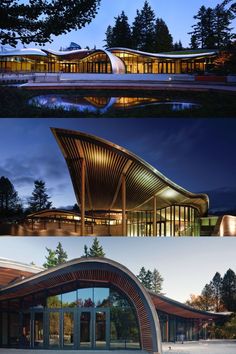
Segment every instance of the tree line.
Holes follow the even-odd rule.
[[[232,269],[228,269],[224,276],[217,272],[209,283],[205,285],[200,295],[190,295],[190,299],[185,303],[197,309],[201,310],[217,312],[231,312],[231,316],[225,323],[214,326],[209,326],[209,330],[211,338],[223,338],[236,339],[236,274]]]
[[[27,205],[24,211],[23,203],[23,202],[11,181],[6,177],[2,176],[0,179],[0,218],[15,216],[20,216],[25,211],[27,213],[31,212],[35,212],[46,209],[50,209],[52,207],[52,203],[50,200],[51,197],[47,194],[47,190],[46,185],[44,181],[39,179],[34,181],[34,187],[31,196],[27,200]]]
[[[124,11],[116,17],[114,26],[109,25],[105,33],[106,37],[105,39],[106,47],[124,47],[149,52],[161,52],[176,51],[184,49],[181,41],[173,43],[173,38],[165,21],[161,18],[156,18],[155,13],[149,4],[146,0],[142,9],[136,11],[136,16],[132,24],[129,24],[129,20]],[[227,49],[231,46],[235,36],[233,33],[232,22],[235,17],[236,6],[233,0],[225,0],[221,3],[217,4],[215,8],[202,6],[194,17],[195,22],[192,27],[190,44],[189,45],[190,49]]]
[[[154,11],[149,4],[146,0],[142,9],[140,10],[136,10],[136,16],[131,26],[127,17],[124,11],[116,17],[114,26],[109,25],[105,33],[106,37],[105,39],[106,47],[124,47],[149,52],[159,52],[170,51],[174,49],[181,50],[182,46],[181,42],[177,43],[173,46],[173,39],[166,24],[162,18],[156,18]]]

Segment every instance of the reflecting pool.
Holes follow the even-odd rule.
[[[180,100],[172,100],[167,98],[149,97],[111,97],[89,96],[84,97],[77,95],[70,95],[51,94],[47,95],[42,95],[34,97],[29,100],[29,104],[40,108],[59,109],[66,111],[73,111],[93,113],[97,113],[101,114],[109,112],[109,110],[125,110],[137,108],[144,108],[148,106],[159,106],[161,107],[166,106],[169,110],[174,112],[200,108],[199,104],[191,102],[187,102]]]

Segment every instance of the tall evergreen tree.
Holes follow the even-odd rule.
[[[229,269],[224,276],[222,282],[221,294],[221,298],[225,306],[228,311],[236,311],[236,276],[233,270]]]
[[[18,193],[16,192],[14,187],[10,180],[3,176],[0,179],[0,216],[7,216],[18,213],[22,212],[22,206],[19,196],[18,198]]]
[[[155,268],[154,269],[152,273],[152,285],[151,289],[154,293],[159,294],[160,294],[162,290],[162,286],[164,279],[161,275],[159,271]]]
[[[38,211],[46,209],[50,209],[52,205],[52,202],[49,201],[50,197],[47,193],[47,188],[46,190],[45,182],[41,180],[36,180],[34,183],[34,189],[32,193],[32,195],[29,200],[29,207],[32,212]]]
[[[84,246],[84,253],[82,257],[87,257],[85,258],[92,257],[105,257],[105,252],[103,251],[103,247],[101,246],[99,241],[97,237],[95,237],[93,241],[92,246],[88,249],[87,245]]]
[[[50,249],[46,247],[48,254],[49,255],[45,256],[46,260],[47,261],[43,264],[44,268],[50,268],[60,264],[62,264],[66,262],[68,258],[66,251],[64,251],[64,250],[61,243],[59,242],[55,250]]]
[[[202,305],[202,310],[209,311],[214,311],[214,295],[212,287],[210,284],[206,284],[202,291],[201,295]]]
[[[234,6],[226,7],[232,1],[225,0],[214,8],[202,6],[194,17],[197,22],[192,26],[193,30],[190,34],[191,34],[191,48],[209,48],[226,49],[230,44],[233,37],[231,25],[232,21],[235,17],[234,10]]]
[[[106,39],[107,47],[123,47],[130,48],[132,47],[132,43],[131,30],[128,21],[128,17],[126,16],[124,11],[122,11],[121,15],[117,16],[115,19],[115,23],[114,27],[108,26],[106,33]]]
[[[149,270],[144,269],[146,268],[142,266],[137,277],[142,284],[148,289],[158,294],[159,293],[160,293],[162,289],[162,285],[163,281],[164,280],[159,272],[155,267],[153,271]]]
[[[110,24],[107,28],[107,29],[105,33],[106,38],[105,39],[104,41],[106,42],[105,46],[106,48],[110,48],[114,46],[113,43],[113,28]]]
[[[133,46],[134,48],[142,51],[153,52],[155,51],[155,16],[154,12],[149,4],[147,0],[146,0],[143,7],[141,11],[137,10],[137,13],[132,26],[132,38]]]
[[[214,41],[215,41],[213,29],[214,27],[213,20],[214,22],[213,11],[210,7],[206,8],[205,6],[201,6],[198,12],[194,17],[195,20],[197,20],[197,23],[192,26],[193,30],[190,34],[195,37],[193,41],[192,36],[191,38],[191,43],[194,41],[197,46],[199,48],[209,48],[210,43],[211,44],[210,48],[214,48]]]
[[[163,19],[159,18],[157,18],[155,26],[155,51],[158,52],[167,52],[172,50],[173,48],[173,39],[166,24]]]
[[[219,272],[216,272],[216,273],[213,278],[210,284],[213,290],[214,303],[215,303],[214,307],[214,311],[218,312],[221,311],[221,294],[222,284],[222,280],[221,276]]]

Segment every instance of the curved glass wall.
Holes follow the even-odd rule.
[[[42,292],[33,296],[31,295],[19,300],[9,301],[5,304],[5,309],[1,303],[0,327],[6,329],[1,333],[0,346],[19,348],[50,349],[101,349],[105,350],[112,349],[140,349],[140,339],[139,326],[135,308],[125,296],[115,289],[104,286],[97,287],[96,285],[78,284],[73,283],[59,288]]]
[[[161,237],[170,236],[200,236],[200,226],[199,215],[198,211],[194,208],[187,206],[180,206],[176,205],[157,210],[156,218],[157,222],[156,229],[158,234],[154,235],[153,226],[153,211],[133,211],[127,213],[127,224],[128,236],[157,236]]]

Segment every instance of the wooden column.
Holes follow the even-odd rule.
[[[122,236],[127,236],[126,223],[126,177],[123,173],[122,178]]]
[[[81,201],[80,199],[81,205],[81,236],[85,236],[85,161],[83,157],[81,160]]]
[[[157,235],[157,198],[155,195],[153,198],[153,236],[156,237]]]

